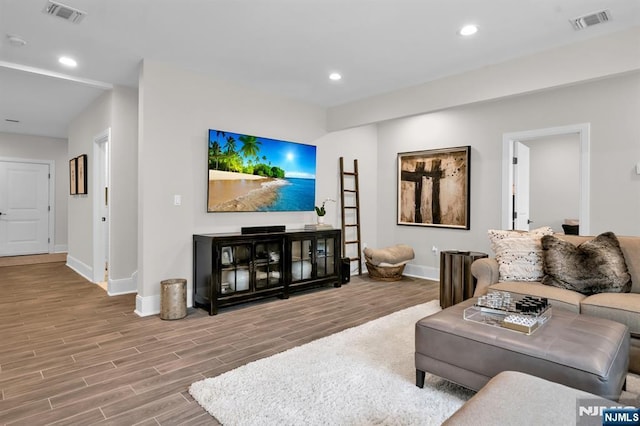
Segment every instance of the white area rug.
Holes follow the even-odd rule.
[[[440,310],[438,301],[431,302],[402,310],[376,320],[251,363],[213,378],[206,379],[192,384],[189,390],[196,401],[225,426],[242,425],[439,425],[467,400],[474,393],[428,374],[423,390],[415,386],[414,340],[415,324],[418,320]]]

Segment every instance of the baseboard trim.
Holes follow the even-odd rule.
[[[403,275],[410,277],[439,281],[440,277],[439,268],[427,266],[411,264],[406,264],[403,273]],[[368,273],[366,266],[367,265],[363,265],[363,273]]]
[[[92,278],[93,276],[93,269],[89,266],[68,254],[67,255],[67,260],[66,265],[89,281],[93,282]]]
[[[439,281],[440,272],[438,268],[427,266],[411,264],[407,264],[404,269],[403,274],[404,275],[412,277],[432,280]]]
[[[148,296],[142,296],[138,294],[136,297],[136,308],[134,312],[141,317],[155,315],[159,314],[161,309],[161,296],[160,294]],[[187,282],[187,301],[186,299],[187,308],[193,307],[193,295],[192,288]],[[160,289],[160,284],[157,288]]]
[[[141,317],[156,315],[160,313],[160,307],[161,301],[159,293],[158,295],[154,295],[145,297],[138,295],[136,297],[136,308],[134,313]]]
[[[112,296],[126,294],[137,293],[137,271],[135,271],[130,278],[116,279],[109,279],[108,284],[108,292],[109,296]]]

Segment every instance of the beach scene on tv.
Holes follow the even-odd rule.
[[[207,212],[298,211],[311,211],[315,209],[316,146],[210,129],[208,137],[208,193]]]

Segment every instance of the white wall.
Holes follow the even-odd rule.
[[[530,218],[533,222],[530,227],[551,226],[555,232],[563,232],[562,225],[565,219],[578,219],[580,207],[579,203],[580,187],[580,140],[578,134],[570,134],[536,139],[522,142],[530,148]]]
[[[89,280],[93,277],[93,222],[94,218],[93,205],[94,196],[93,183],[95,160],[93,153],[95,137],[101,134],[107,129],[111,128],[111,159],[110,170],[111,180],[110,195],[111,201],[109,275],[109,286],[115,285],[115,293],[135,292],[137,287],[136,278],[137,262],[137,95],[134,89],[118,87],[104,93],[74,120],[69,127],[69,158],[82,154],[88,154],[88,195],[71,196],[69,200],[69,250],[67,264]]]
[[[318,199],[322,200],[327,197],[337,200],[336,204],[328,204],[326,222],[337,228],[341,228],[340,179],[339,158],[344,157],[344,172],[354,172],[354,160],[358,160],[361,242],[363,246],[378,247],[376,226],[378,219],[379,194],[375,177],[378,172],[377,165],[377,128],[374,124],[342,131],[332,132],[314,141],[319,146],[318,159],[318,178],[327,189],[322,192],[318,192]],[[355,228],[347,228],[343,237],[348,241],[353,241],[357,239]],[[357,257],[356,244],[349,244],[345,256],[352,258]],[[345,223],[357,223],[353,210],[348,210],[346,214]],[[345,189],[353,189],[353,179],[345,176]],[[350,206],[354,205],[353,200],[345,197],[345,205]],[[351,266],[352,271],[357,271],[357,263],[353,262]],[[388,197],[384,197],[382,202],[388,202]]]
[[[640,73],[634,73],[587,83],[487,103],[448,109],[443,111],[380,123],[378,127],[378,172],[379,199],[394,197],[396,184],[396,171],[395,164],[398,152],[467,145],[471,145],[471,230],[459,230],[423,227],[396,226],[396,203],[379,203],[378,244],[407,243],[414,247],[416,258],[412,263],[434,272],[440,259],[430,251],[433,244],[441,250],[449,249],[489,251],[486,230],[500,227],[502,136],[505,133],[583,123],[591,123],[591,233],[596,234],[610,230],[621,235],[640,235],[640,223],[637,219],[640,208],[640,176],[634,174],[633,167],[640,157],[640,128],[637,124],[637,118],[640,114]]]
[[[93,199],[95,195],[92,190],[93,186],[93,172],[94,168],[93,147],[94,137],[109,128],[111,119],[111,91],[104,93],[76,118],[69,126],[69,157],[72,158],[82,154],[87,154],[87,167],[88,193],[84,195],[76,195],[70,196],[68,205],[69,213],[68,217],[69,229],[69,249],[67,259],[67,264],[90,281],[93,275]]]
[[[170,65],[151,61],[144,61],[140,81],[138,181],[139,188],[138,259],[139,282],[136,312],[143,316],[159,312],[160,281],[170,278],[185,278],[188,282],[188,304],[192,304],[192,234],[237,231],[243,226],[275,225],[284,224],[291,230],[316,221],[314,212],[214,213],[206,213],[207,155],[207,131],[211,128],[317,145],[318,166],[316,190],[317,197],[338,196],[335,183],[338,154],[335,147],[350,143],[347,137],[352,133],[344,133],[344,140],[338,135],[324,141],[326,113],[321,108],[251,90],[210,76],[187,71]],[[338,226],[335,216],[335,206],[328,205],[331,222]],[[173,206],[173,200],[176,194],[182,195],[182,206]],[[332,165],[327,165],[324,159],[333,157]],[[357,136],[364,130],[352,132]]]
[[[54,199],[55,207],[54,214],[55,218],[54,229],[54,251],[59,252],[67,252],[67,203],[69,195],[69,180],[67,146],[67,140],[63,139],[7,133],[0,133],[0,157],[46,160],[53,161],[55,169]]]
[[[138,161],[138,94],[137,90],[121,87],[115,87],[112,94],[111,135],[110,152],[111,158],[110,185],[110,219],[109,236],[110,242],[109,267],[110,292],[116,293],[131,292],[137,292],[136,274],[137,270],[137,235],[138,217],[137,212],[138,206],[137,199],[138,187],[137,183]]]

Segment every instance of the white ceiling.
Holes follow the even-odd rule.
[[[78,25],[42,13],[47,0],[0,0],[0,131],[66,138],[68,123],[105,89],[73,78],[137,88],[138,67],[143,58],[174,63],[184,68],[207,73],[260,90],[327,107],[335,106],[547,49],[640,26],[640,0],[252,0],[61,0],[68,5],[89,13]],[[609,8],[613,20],[575,32],[568,19]],[[465,23],[476,23],[481,29],[475,36],[464,39],[456,31]],[[80,63],[75,70],[65,69],[57,63],[57,57],[64,54],[74,57]],[[25,66],[46,72],[67,74],[70,80],[24,71]],[[18,35],[28,42],[24,47],[10,46],[6,34]],[[343,80],[331,83],[327,76],[332,71],[342,72]]]

